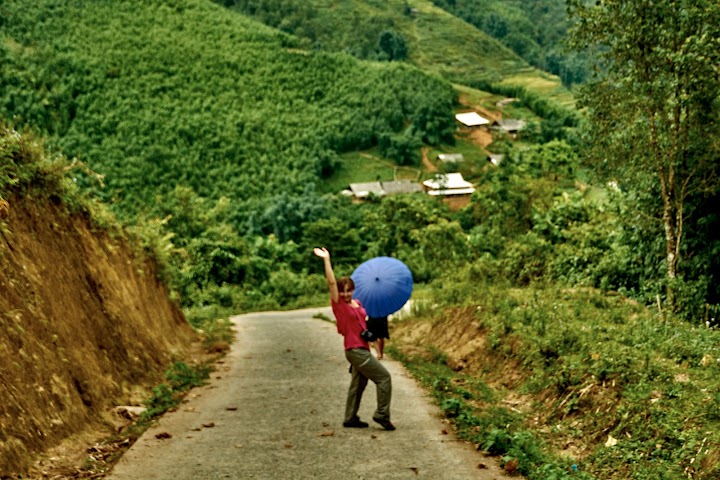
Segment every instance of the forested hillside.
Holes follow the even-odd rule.
[[[47,135],[49,143],[87,168],[75,171],[75,181],[110,203],[123,220],[144,225],[146,247],[158,253],[173,288],[186,306],[220,302],[238,307],[291,305],[315,291],[317,283],[302,272],[314,265],[299,252],[322,236],[323,221],[332,213],[340,219],[329,227],[333,232],[347,224],[380,231],[384,227],[371,224],[359,208],[337,208],[346,200],[317,195],[316,185],[334,172],[342,153],[372,148],[381,156],[398,164],[418,164],[421,145],[454,144],[454,92],[447,81],[401,62],[367,62],[342,53],[308,50],[303,40],[276,31],[210,2],[187,0],[163,5],[129,1],[112,4],[17,2],[6,3],[0,54],[5,58],[0,84],[4,92],[0,112],[19,126],[27,125]],[[463,32],[478,31],[425,2],[414,29],[420,37],[434,32],[432,18],[443,17],[439,38],[461,24]],[[500,81],[499,65],[524,67],[524,62],[490,39],[473,63],[486,65]],[[544,106],[536,97],[534,114],[548,114],[554,128],[539,127],[546,139],[574,121],[569,113]],[[451,45],[427,38],[428,48],[419,49],[417,55],[461,53],[457,41]],[[372,233],[379,247],[364,248],[365,239],[357,239],[350,255],[343,257],[350,265],[362,259],[360,252],[378,251],[386,241]],[[417,258],[420,279],[430,276],[428,259]],[[343,245],[356,235],[349,231]]]
[[[140,2],[100,3],[87,8],[82,2],[64,4],[11,2],[6,8],[5,40],[3,44],[3,114],[18,124],[30,124],[50,134],[50,144],[81,160],[105,179],[106,186],[96,189],[104,199],[120,202],[124,211],[136,213],[168,202],[176,185],[186,185],[200,196],[215,200],[223,196],[231,199],[234,225],[260,232],[269,227],[258,220],[250,222],[250,212],[257,212],[280,196],[309,198],[314,184],[331,171],[339,152],[373,146],[383,136],[401,143],[403,135],[433,142],[451,137],[453,93],[447,84],[402,64],[362,64],[347,56],[305,52],[297,48],[297,40],[202,1],[188,1],[165,5]]]
[[[566,43],[570,22],[567,15],[565,0],[539,0],[531,2],[519,0],[432,0],[432,3],[461,18],[501,42],[532,65],[560,77],[563,83],[568,86],[584,82],[590,72],[590,61],[586,55],[567,47]]]
[[[2,114],[19,125],[28,125],[48,135],[48,144],[83,163],[90,171],[76,176],[77,182],[113,204],[119,216],[130,221],[149,222],[158,232],[154,247],[172,257],[180,274],[173,277],[185,303],[198,301],[186,290],[212,283],[252,281],[255,286],[269,280],[274,254],[255,250],[286,248],[242,239],[271,233],[282,243],[298,236],[301,223],[322,218],[333,209],[331,201],[315,195],[315,185],[332,172],[341,152],[379,145],[384,153],[400,162],[417,161],[415,148],[425,142],[452,141],[454,92],[446,82],[404,64],[360,62],[348,55],[299,50],[297,40],[208,2],[189,0],[167,4],[132,2],[86,4],[77,1],[65,4],[13,2],[5,5],[3,32]],[[173,246],[167,245],[167,234],[173,235]],[[288,265],[300,266],[285,255]],[[153,218],[167,218],[159,225]]]
[[[546,2],[550,11],[544,19],[525,15],[523,8],[503,2],[489,2],[464,6],[450,2],[457,8],[449,8],[447,4],[425,0],[409,2],[405,0],[335,2],[327,0],[217,0],[222,4],[295,36],[308,48],[323,51],[347,52],[359,58],[386,61],[407,61],[429,72],[435,72],[455,83],[496,89],[521,87],[562,104],[572,104],[572,96],[562,85],[560,79],[542,70],[547,62],[533,62],[542,50],[551,58],[558,60],[568,58],[560,54],[559,34],[554,30],[566,28],[564,11],[557,12],[562,0],[551,0],[535,5],[538,17]],[[513,50],[492,35],[500,36],[498,31],[481,28],[486,24],[476,19],[479,15],[488,16],[513,32],[507,39],[517,37],[531,24],[536,36],[546,39],[541,47],[524,32],[518,42],[534,44],[531,48]],[[461,14],[471,10],[476,14],[468,17]]]

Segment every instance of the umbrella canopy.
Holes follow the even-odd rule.
[[[402,261],[389,257],[376,257],[363,263],[357,267],[351,276],[355,284],[355,291],[354,296],[361,301],[370,317],[382,317],[394,313],[404,305],[410,297],[412,291],[413,283],[411,271]]]

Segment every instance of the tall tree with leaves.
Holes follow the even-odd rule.
[[[623,187],[645,201],[645,211],[655,213],[664,232],[667,285],[666,300],[670,307],[675,307],[674,286],[679,275],[686,221],[707,193],[716,192],[718,187],[717,175],[720,145],[720,3],[716,0],[600,0],[596,2],[568,0],[569,13],[575,21],[571,36],[574,46],[594,51],[599,61],[595,77],[582,89],[580,103],[589,114],[592,157],[613,172]]]

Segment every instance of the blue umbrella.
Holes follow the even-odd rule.
[[[411,271],[402,261],[389,257],[376,257],[366,261],[357,267],[351,276],[355,284],[355,291],[354,296],[361,301],[370,317],[382,317],[394,313],[404,305],[410,297],[412,291],[413,283]]]

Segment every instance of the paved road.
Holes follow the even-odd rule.
[[[167,414],[141,437],[116,466],[109,478],[116,480],[165,479],[383,479],[487,480],[504,478],[493,459],[484,457],[470,446],[444,433],[439,411],[398,362],[387,359],[383,360],[393,377],[392,419],[398,430],[389,433],[373,423],[368,429],[346,429],[341,426],[346,390],[350,379],[340,337],[331,323],[311,317],[320,311],[331,318],[330,308],[285,312],[256,313],[234,317],[238,339],[208,385],[192,391],[178,411]],[[376,401],[374,384],[369,383],[359,416],[369,421]],[[171,438],[157,439],[159,433],[171,434]]]

